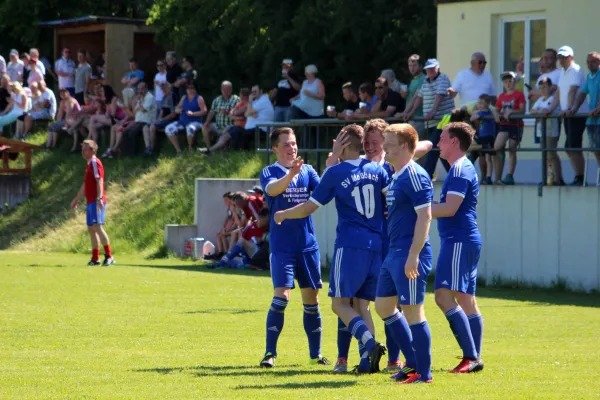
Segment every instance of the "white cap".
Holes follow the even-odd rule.
[[[424,66],[424,69],[438,68],[440,65],[437,59],[433,58],[427,60]]]
[[[517,77],[516,73],[512,71],[506,71],[501,74],[501,79],[506,79],[504,78],[509,77],[516,78]]]
[[[569,46],[564,46],[560,47],[557,53],[558,56],[562,56],[567,57],[574,56],[574,52],[572,48]]]
[[[318,73],[318,69],[317,69],[316,65],[312,64],[305,67],[305,73],[314,74]]]
[[[282,65],[292,65],[293,63],[292,59],[288,58],[284,59],[283,58]]]

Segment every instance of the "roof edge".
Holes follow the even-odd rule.
[[[37,26],[44,27],[54,27],[74,24],[83,23],[118,23],[125,24],[142,25],[146,25],[146,19],[138,19],[118,17],[106,17],[90,15],[76,18],[48,21],[42,21],[37,23]]]

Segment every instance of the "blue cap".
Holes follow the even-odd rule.
[[[433,58],[427,60],[424,66],[424,69],[428,69],[435,68],[439,67],[440,65],[437,59]]]

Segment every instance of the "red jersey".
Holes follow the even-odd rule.
[[[104,179],[104,169],[102,164],[100,160],[93,156],[88,162],[86,168],[84,179],[84,191],[86,199],[86,203],[88,204],[96,202],[98,197],[97,188],[97,179]],[[102,201],[106,204],[105,190],[103,181],[102,194]]]
[[[258,222],[254,222],[250,224],[250,225],[246,227],[242,233],[242,237],[246,240],[252,240],[256,242],[257,240],[262,238],[265,233],[267,232],[267,228],[259,228],[258,226]],[[257,238],[254,240],[252,239]]]
[[[524,94],[520,91],[516,90],[511,94],[509,95],[505,93],[499,95],[497,100],[496,107],[500,114],[501,120],[500,125],[519,126],[524,126],[523,120],[519,120],[503,121],[502,116],[505,111],[510,110],[515,113],[519,109],[521,105],[526,104],[526,100]]]
[[[243,209],[244,213],[248,219],[258,220],[258,215],[259,211],[263,208],[264,203],[261,199],[256,196],[248,196],[248,205]]]

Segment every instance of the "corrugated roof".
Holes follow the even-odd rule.
[[[88,16],[83,16],[83,17],[59,20],[38,22],[40,23],[36,24],[41,27],[52,27],[70,25],[76,24],[109,23],[127,24],[142,25],[146,25],[146,20],[142,19],[123,18],[117,17]]]

